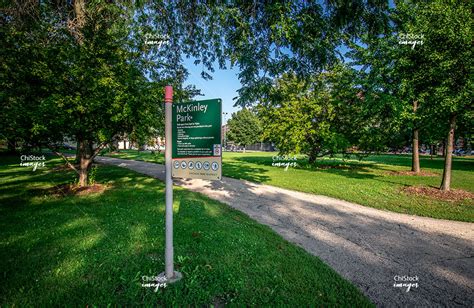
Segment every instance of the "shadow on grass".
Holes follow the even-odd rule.
[[[302,196],[295,196],[282,192],[274,191],[263,194],[251,183],[238,182],[232,178],[224,181],[203,183],[203,187],[212,189],[215,198],[245,213],[259,222],[269,226],[286,239],[296,243],[312,253],[320,257],[345,277],[352,281],[378,305],[389,305],[393,303],[403,306],[419,305],[426,306],[445,305],[454,301],[460,305],[472,306],[474,302],[471,295],[474,282],[474,268],[472,264],[474,242],[467,234],[474,234],[473,224],[458,222],[447,222],[440,221],[438,225],[431,223],[430,229],[411,222],[411,216],[384,215],[382,211],[366,211],[364,207],[350,211],[343,202],[328,198],[318,201],[308,200]],[[395,275],[408,275],[418,275],[421,287],[411,294],[403,289],[392,287]],[[203,191],[201,185],[184,180],[180,183],[185,187],[197,191]],[[455,226],[459,231],[450,230],[449,225]],[[217,194],[213,191],[224,191],[228,193]]]
[[[113,188],[101,194],[36,199],[28,198],[17,200],[22,208],[10,208],[0,219],[3,239],[0,245],[2,283],[0,287],[0,304],[5,305],[31,306],[72,305],[104,305],[111,304],[130,305],[197,306],[232,303],[238,305],[293,305],[300,306],[311,303],[333,306],[354,304],[365,306],[370,305],[359,292],[319,260],[283,240],[267,228],[251,221],[243,214],[200,195],[181,189],[175,189],[175,203],[178,207],[175,217],[175,268],[183,273],[185,279],[171,286],[154,291],[141,286],[143,276],[155,276],[164,269],[164,184],[123,168],[100,167],[97,176],[98,182],[113,183]],[[33,189],[33,196],[38,186],[57,181],[55,173],[46,173],[44,179],[36,178],[31,180],[32,187],[28,188],[23,181],[9,186],[13,193],[21,194],[23,190]]]
[[[141,287],[142,275],[154,276],[164,268],[163,252],[164,204],[163,184],[136,173],[117,168],[99,168],[98,182],[114,183],[114,189],[99,195],[46,200],[29,205],[29,200],[22,200],[22,210],[13,209],[0,217],[0,225],[7,240],[0,243],[1,269],[4,283],[0,286],[1,302],[35,305],[72,304],[173,305],[177,306],[231,303],[238,305],[306,305],[314,303],[324,305],[366,305],[359,295],[328,267],[270,232],[268,227],[256,224],[242,214],[202,196],[180,189],[175,189],[175,205],[177,209],[175,228],[176,269],[183,272],[185,278],[177,284],[157,292]],[[378,305],[391,304],[433,306],[456,302],[461,305],[472,306],[473,241],[449,231],[426,231],[410,223],[408,215],[405,220],[362,211],[356,214],[346,211],[344,204],[335,205],[329,201],[316,203],[275,191],[263,197],[252,183],[228,179],[204,184],[213,189],[216,198],[236,208],[323,259],[345,277],[351,280]],[[392,286],[394,275],[419,275],[421,287],[408,293]],[[16,183],[15,188],[20,191],[25,183]],[[465,224],[467,232],[472,232],[472,226]]]
[[[411,169],[411,155],[376,155],[370,156],[363,160],[369,162],[375,162],[378,164],[383,164],[397,166],[403,166]],[[428,156],[420,155],[420,167],[423,169],[435,169],[442,170],[444,167],[444,158],[439,156],[432,159]],[[463,157],[459,157],[453,156],[453,170],[473,171],[474,167],[474,159],[467,158]]]
[[[234,162],[224,162],[223,165],[223,175],[230,175],[234,178],[240,179],[244,179],[250,181],[260,183],[264,183],[270,180],[270,176],[264,175],[269,171],[264,168],[258,168],[250,166],[245,164],[241,164]]]
[[[300,169],[309,170],[313,170],[344,169],[358,169],[362,167],[369,167],[375,169],[391,170],[383,165],[400,166],[411,168],[411,156],[405,155],[372,155],[360,161],[350,160],[344,160],[341,158],[327,159],[317,159],[314,165],[309,164],[307,159],[298,159],[297,163],[298,163]],[[420,156],[420,160],[421,168],[434,169],[438,169],[442,170],[444,167],[444,158],[438,157],[431,159],[425,156]],[[470,171],[474,170],[474,159],[462,157],[453,157],[453,170],[461,170]],[[264,165],[268,166],[272,166],[272,157],[250,156],[242,156],[240,157],[233,157],[232,159],[244,162]]]
[[[264,183],[269,181],[270,177],[263,174],[269,171],[264,168],[257,168],[249,166],[247,163],[257,164],[272,167],[272,161],[271,158],[266,157],[264,158],[260,157],[244,156],[246,157],[233,158],[235,161],[226,161],[223,166],[224,175],[239,179],[245,179],[253,182]],[[310,165],[304,162],[298,161],[299,166],[294,169],[315,172],[321,172],[357,179],[372,179],[378,177],[378,176],[370,172],[371,165],[363,164],[365,165],[348,162],[318,162],[314,165]],[[279,168],[283,171],[285,167],[273,167],[274,168]]]
[[[411,166],[411,157],[398,155],[380,155],[378,156],[371,156],[365,161],[342,160],[337,158],[331,159],[317,160],[314,165],[309,165],[306,159],[301,159],[297,161],[298,166],[296,170],[308,171],[314,174],[310,175],[316,177],[319,172],[330,175],[339,176],[342,178],[368,180],[372,180],[385,183],[404,186],[417,185],[438,185],[443,169],[443,162],[442,157],[432,161],[427,157],[422,157],[421,162],[422,170],[430,168],[438,174],[431,178],[415,176],[398,175],[392,173],[399,171],[401,166],[405,166],[408,172]],[[224,171],[226,171],[225,165],[231,163],[232,167],[231,171],[225,173],[225,175],[237,178],[242,178],[252,181],[263,183],[262,181],[255,181],[252,177],[252,172],[240,172],[246,168],[258,166],[265,166],[266,169],[279,167],[272,167],[272,157],[266,156],[246,156],[234,157],[230,160],[224,162]],[[455,172],[460,171],[470,171],[474,170],[474,159],[462,158],[455,157],[453,163],[453,169]],[[288,176],[282,172],[281,177]],[[302,172],[299,176],[306,176]],[[379,163],[374,161],[379,159]],[[239,175],[234,177],[234,173]],[[467,189],[464,184],[463,189]]]

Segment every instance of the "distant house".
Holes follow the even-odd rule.
[[[117,148],[121,150],[124,149],[130,149],[131,147],[131,142],[127,140],[120,140],[122,141],[118,141],[118,143]]]
[[[221,131],[221,136],[222,140],[221,142],[224,149],[227,146],[228,142],[227,135],[229,131],[229,128],[227,124],[223,125],[222,124]]]
[[[124,138],[118,141],[115,146],[120,150],[130,149],[151,150],[164,150],[165,142],[165,141],[164,137],[155,137],[157,138],[152,138],[148,143],[140,147],[136,142],[131,142],[128,138]]]

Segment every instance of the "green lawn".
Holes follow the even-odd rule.
[[[229,304],[240,306],[367,306],[371,303],[352,285],[315,257],[284,240],[268,228],[253,221],[246,216],[218,202],[180,188],[175,188],[175,244],[176,268],[183,273],[184,279],[174,285],[154,291],[141,286],[143,276],[153,276],[164,269],[164,184],[159,181],[122,168],[99,166],[97,174],[98,183],[108,183],[109,189],[104,192],[81,196],[53,196],[50,189],[57,185],[73,181],[73,173],[53,170],[59,159],[47,159],[46,167],[33,172],[29,167],[19,167],[19,158],[1,156],[0,161],[0,226],[2,234],[0,245],[0,306],[91,306],[95,305],[202,306]]]
[[[403,176],[390,174],[390,172],[410,170],[411,159],[410,155],[376,155],[368,157],[361,161],[355,159],[343,161],[342,158],[325,158],[318,161],[317,167],[310,167],[304,157],[298,157],[297,168],[290,167],[286,172],[282,167],[272,167],[272,157],[277,153],[259,152],[237,153],[225,152],[223,158],[223,172],[225,176],[257,182],[294,190],[334,197],[376,208],[428,217],[474,222],[474,199],[466,199],[459,201],[443,201],[430,197],[409,195],[401,191],[402,187],[422,185],[426,186],[439,187],[443,170],[443,158],[438,157],[432,159],[428,156],[421,156],[421,169],[437,174],[436,176]],[[452,187],[474,192],[474,159],[455,157],[453,162]],[[151,153],[126,150],[112,156],[130,159],[136,159],[162,163],[163,155],[151,155]],[[328,166],[337,166],[329,169]]]
[[[119,152],[115,152],[106,154],[106,156],[109,156],[119,158],[137,160],[157,163],[162,164],[164,164],[164,153],[160,153],[157,151],[153,154],[149,151],[127,150],[120,150]]]

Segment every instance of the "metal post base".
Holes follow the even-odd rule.
[[[163,272],[158,275],[159,281],[164,283],[171,284],[178,281],[182,279],[182,275],[180,272],[174,271],[174,273],[173,277],[169,278],[167,278],[165,272]]]

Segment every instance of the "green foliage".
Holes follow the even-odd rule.
[[[257,115],[252,111],[244,107],[243,109],[235,113],[233,113],[231,118],[227,123],[229,131],[227,134],[228,139],[235,142],[240,145],[246,146],[262,141],[262,133],[261,122]]]
[[[203,65],[202,77],[211,78],[214,62],[218,62],[220,68],[226,67],[226,60],[230,60],[230,65],[240,68],[239,79],[242,85],[236,104],[246,106],[258,102],[266,97],[271,89],[272,79],[289,72],[294,72],[299,76],[308,77],[320,71],[337,60],[336,47],[340,45],[343,37],[352,36],[362,32],[376,33],[385,27],[388,1],[329,1],[324,5],[319,1],[294,1],[247,1],[220,3],[191,3],[184,1],[152,2],[143,9],[144,18],[150,19],[149,28],[152,32],[166,34],[173,38],[171,51],[177,55],[188,54],[196,58],[196,63]]]
[[[316,75],[310,80],[302,80],[294,75],[285,75],[277,81],[268,100],[259,106],[258,110],[263,120],[265,138],[274,142],[282,154],[297,153],[307,154],[313,163],[318,156],[346,152],[353,144],[361,150],[379,150],[381,134],[375,132],[380,128],[380,122],[366,111],[366,102],[359,89],[355,71],[343,65],[336,65],[332,70]]]
[[[448,127],[449,114],[454,111],[464,115],[472,102],[472,77],[469,73],[469,67],[472,67],[472,23],[471,12],[465,2],[448,3],[443,1],[425,2],[398,1],[391,14],[393,25],[386,34],[378,37],[368,36],[361,36],[358,41],[349,43],[352,50],[348,55],[355,60],[353,64],[362,66],[361,74],[365,96],[375,110],[392,110],[390,121],[393,127],[386,136],[386,140],[391,142],[390,136],[408,136],[410,131],[416,128],[420,129],[422,141],[433,143],[444,138]],[[419,37],[415,46],[399,44],[406,35]],[[413,112],[413,104],[416,100],[418,107],[416,113]]]
[[[80,185],[86,185],[88,169],[93,158],[109,143],[125,135],[138,142],[144,142],[149,136],[163,135],[163,110],[162,106],[163,86],[168,83],[175,85],[175,97],[187,98],[197,92],[192,88],[181,88],[185,77],[180,69],[179,63],[170,68],[175,62],[175,55],[160,52],[155,46],[144,51],[144,33],[139,31],[141,25],[136,17],[137,8],[126,2],[121,5],[100,1],[78,1],[62,5],[51,3],[38,4],[30,2],[22,8],[13,2],[2,14],[2,55],[5,59],[1,76],[2,91],[0,96],[5,110],[0,117],[2,135],[7,138],[33,144],[43,144],[55,150],[66,139],[76,140],[80,146],[78,151],[81,171],[77,170],[81,177]],[[163,64],[169,68],[162,69]]]
[[[89,173],[88,181],[89,181],[88,185],[92,185],[96,184],[97,172],[98,168],[97,165],[96,165],[92,167]]]
[[[472,16],[472,7],[468,2],[460,1],[450,3],[438,0],[431,3],[418,3],[414,5],[406,5],[400,6],[401,13],[409,14],[411,9],[415,11],[411,14],[412,18],[406,25],[407,31],[423,33],[425,42],[415,50],[419,55],[422,65],[419,69],[420,79],[425,79],[425,85],[420,91],[420,96],[430,102],[426,111],[435,118],[447,122],[451,113],[464,113],[467,107],[472,107],[473,87],[472,67],[473,63],[472,47],[474,23]]]
[[[472,74],[473,60],[472,51],[473,29],[472,8],[467,1],[422,1],[398,1],[391,13],[392,27],[385,34],[377,37],[363,36],[358,40],[349,44],[353,51],[348,55],[355,59],[354,64],[362,66],[361,75],[366,98],[377,109],[391,110],[389,118],[393,128],[387,131],[385,140],[389,144],[407,144],[405,136],[410,136],[412,131],[420,130],[422,143],[434,144],[447,139],[450,126],[454,128],[457,124],[460,131],[456,131],[456,136],[469,137],[473,127],[472,114],[473,81]],[[447,156],[444,182],[450,175],[449,165],[450,156]],[[402,41],[411,41],[405,46]]]
[[[335,48],[341,40],[341,33],[353,35],[361,31],[361,24],[375,29],[380,18],[381,24],[388,4],[381,1],[356,3],[354,12],[347,5],[329,2],[325,7],[316,1],[260,3],[189,3],[185,1],[132,2],[124,1],[115,2],[78,0],[65,3],[27,1],[25,5],[15,2],[6,4],[1,13],[2,35],[1,100],[5,110],[1,118],[0,133],[7,139],[48,145],[54,148],[66,138],[74,139],[81,144],[79,154],[83,171],[100,149],[113,140],[125,135],[142,145],[151,135],[161,134],[163,130],[162,85],[170,83],[176,88],[175,100],[188,99],[199,92],[193,87],[182,87],[188,73],[183,66],[182,56],[193,57],[203,65],[202,77],[210,79],[215,61],[224,69],[227,60],[241,69],[239,77],[243,85],[238,103],[243,105],[258,101],[269,92],[272,78],[290,70],[302,76],[309,76],[335,61]]]
[[[362,36],[357,43],[351,42],[347,43],[352,50],[346,55],[353,59],[352,65],[357,65],[361,67],[358,74],[362,94],[364,98],[362,107],[367,118],[371,118],[374,124],[372,128],[372,134],[365,134],[370,139],[372,144],[382,148],[387,146],[397,148],[405,145],[409,142],[412,131],[414,127],[420,128],[422,125],[419,114],[415,115],[413,111],[413,103],[417,98],[414,93],[413,82],[417,78],[412,76],[416,71],[416,63],[412,67],[408,67],[407,60],[403,57],[412,55],[410,47],[398,44],[397,34],[392,32],[378,37]]]

